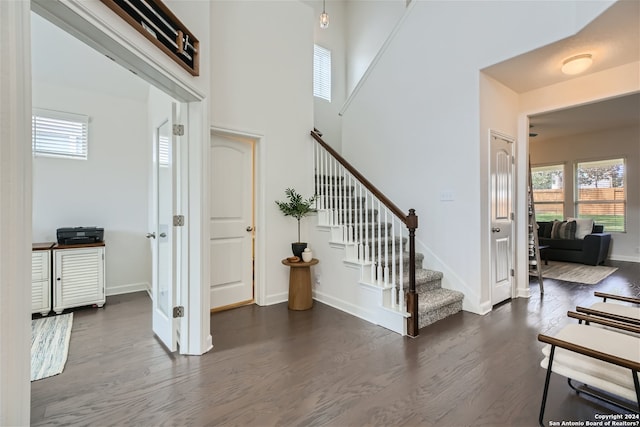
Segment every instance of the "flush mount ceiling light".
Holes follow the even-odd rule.
[[[578,74],[583,72],[591,66],[593,61],[591,54],[581,54],[579,55],[573,56],[564,60],[561,69],[564,74],[573,75]]]
[[[326,12],[325,7],[325,0],[323,0],[323,11],[321,15],[320,16],[320,28],[322,29],[326,29],[329,25],[329,16]]]

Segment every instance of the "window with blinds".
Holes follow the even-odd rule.
[[[564,164],[551,165],[534,167],[531,168],[531,176],[534,205],[535,207],[536,221],[543,221],[562,220],[564,216]]]
[[[626,196],[625,185],[626,177],[625,158],[612,159],[577,163],[576,168],[576,185],[577,189],[576,200],[576,213],[578,218],[593,218],[595,223],[604,225],[605,231],[624,232],[626,228]]]
[[[35,156],[45,156],[78,159],[82,159],[86,160],[88,155],[88,126],[89,116],[56,111],[40,109],[34,109],[32,117],[32,149]]]
[[[331,51],[320,46],[314,44],[314,55],[313,78],[313,84],[314,96],[324,99],[330,102],[331,100]]]

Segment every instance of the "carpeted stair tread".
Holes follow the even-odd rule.
[[[443,288],[439,288],[430,291],[418,294],[418,308],[419,328],[422,328],[454,314],[462,310],[462,301],[465,295],[458,291]]]
[[[440,287],[441,281],[443,276],[442,272],[426,269],[419,268],[421,269],[416,269],[416,291],[419,293]],[[408,271],[404,271],[404,275],[403,286],[407,290],[409,286],[409,282]]]

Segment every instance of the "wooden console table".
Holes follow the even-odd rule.
[[[298,261],[300,262],[290,262],[286,259],[282,259],[282,264],[290,267],[289,291],[288,306],[289,310],[307,310],[312,308],[313,303],[311,285],[311,277],[310,266],[318,264],[319,260],[314,258],[308,262]]]

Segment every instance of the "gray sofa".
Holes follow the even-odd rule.
[[[551,234],[552,222],[538,222],[538,238],[540,246],[549,246],[541,251],[541,258],[545,260],[551,260],[581,263],[591,265],[598,265],[604,263],[608,255],[611,239],[611,235],[604,232],[604,226],[593,224],[592,234],[588,234],[582,239],[567,239],[551,238]]]

